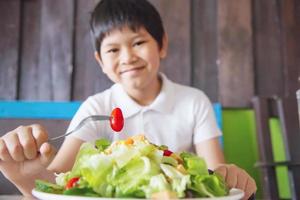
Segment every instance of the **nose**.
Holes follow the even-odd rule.
[[[120,57],[121,64],[131,64],[135,62],[136,60],[137,62],[137,57],[133,49],[129,48],[124,48],[126,49],[122,49]]]

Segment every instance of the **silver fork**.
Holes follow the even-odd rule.
[[[86,124],[92,121],[97,121],[110,120],[111,117],[110,116],[102,115],[92,115],[90,116],[89,116],[80,121],[80,123],[71,131],[59,136],[55,137],[49,139],[49,141],[53,141],[67,136],[74,132],[79,130],[81,128]]]

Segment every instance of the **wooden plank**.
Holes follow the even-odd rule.
[[[100,67],[96,61],[94,57],[94,51],[91,37],[90,32],[89,22],[90,18],[90,13],[93,9],[96,4],[96,1],[77,0],[76,9],[75,33],[76,31],[75,40],[75,58],[74,65],[75,67],[74,72],[74,76],[72,96],[73,100],[84,100],[89,96],[102,91],[106,89],[112,85],[112,83],[106,76],[102,71]]]
[[[71,88],[73,65],[73,33],[74,25],[73,21],[74,17],[74,0],[50,0],[52,1],[43,0],[41,10],[41,34],[40,39],[42,42],[40,43],[39,64],[37,71],[38,76],[36,81],[39,83],[37,90],[38,90],[38,100],[70,100],[71,94]]]
[[[191,1],[187,0],[186,1],[178,0],[167,1],[155,0],[150,0],[160,13],[167,33],[169,37],[169,46],[167,59],[163,60],[161,64],[161,70],[172,80],[179,83],[187,85],[191,85],[191,55],[190,32],[191,26],[190,19],[191,5]]]
[[[192,52],[192,86],[202,89],[210,98],[214,102],[219,102],[218,87],[218,77],[217,54],[217,0],[192,0],[192,21],[191,30]]]
[[[281,22],[282,32],[281,30],[283,40],[282,41],[282,52],[284,72],[283,74],[284,78],[284,96],[290,96],[295,98],[296,91],[300,88],[300,44],[300,5],[299,1],[295,0],[288,0],[286,1],[280,1],[281,15]]]
[[[19,44],[20,22],[20,8],[21,4],[20,0],[12,0],[8,1],[0,1],[0,28],[1,26],[0,33],[0,66],[0,99],[12,100],[17,98],[18,73],[19,51]]]
[[[280,15],[278,5],[279,1],[275,0],[264,1],[258,0],[254,0],[253,17],[253,24],[255,32],[254,41],[254,53],[255,65],[256,92],[258,95],[271,96],[275,95],[282,96],[284,84],[283,83],[283,72],[282,67],[283,63],[282,58],[281,36],[280,21]]]
[[[39,77],[44,75],[39,73],[39,56],[40,46],[43,41],[40,41],[41,27],[41,22],[40,24],[41,16],[41,5],[42,1],[38,0],[32,0],[30,1],[23,1],[23,5],[22,9],[23,14],[22,21],[21,49],[20,75],[19,78],[19,99],[24,100],[36,100],[40,99],[39,94],[39,88],[40,82],[38,81]]]
[[[241,107],[250,106],[251,97],[253,96],[254,92],[253,62],[252,53],[252,42],[251,13],[251,0],[229,0],[225,1],[218,1],[218,49],[219,81],[219,88],[220,100],[223,106],[232,107]]]

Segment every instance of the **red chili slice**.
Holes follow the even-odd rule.
[[[76,185],[80,178],[78,177],[73,177],[75,178],[71,178],[67,183],[65,187],[66,189],[70,189],[76,186]]]
[[[124,120],[122,112],[120,108],[117,108],[113,109],[113,110],[111,114],[110,123],[112,129],[117,132],[121,131],[124,125]]]

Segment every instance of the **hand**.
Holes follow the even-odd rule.
[[[243,200],[248,200],[251,195],[256,192],[257,189],[256,184],[253,178],[244,170],[232,164],[228,165],[222,165],[215,169],[215,172],[219,174],[224,177],[225,180],[230,189],[233,188],[237,188],[243,190],[245,193]]]
[[[42,126],[34,124],[36,125],[25,126],[21,126],[14,130],[6,134],[0,138],[0,170],[7,179],[14,183],[17,187],[23,184],[33,185],[34,179],[38,177],[44,171],[51,162],[55,155],[55,149],[49,144],[45,142],[48,140],[48,135],[45,129]]]

